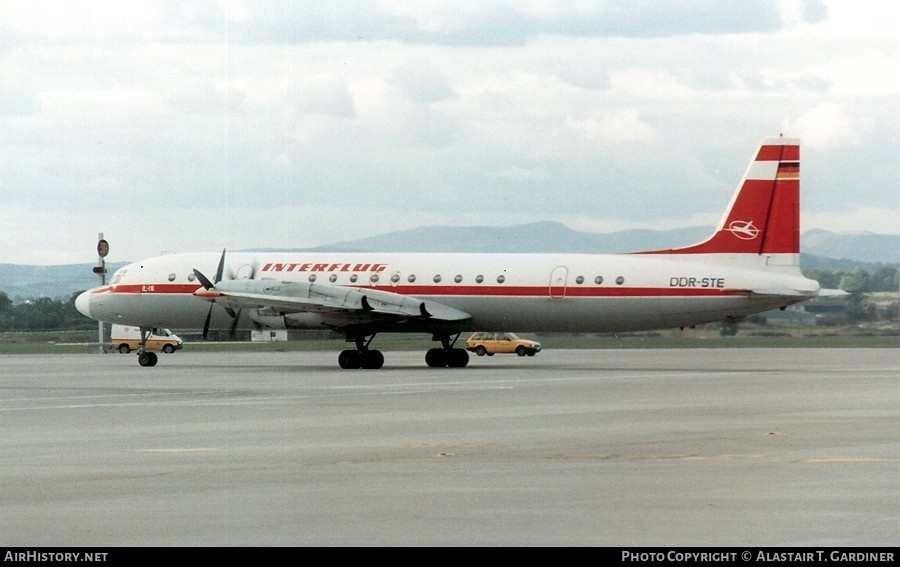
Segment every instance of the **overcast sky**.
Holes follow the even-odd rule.
[[[585,1],[390,0],[376,1],[0,1],[0,263],[60,264],[96,261],[96,235],[102,231],[112,247],[107,261],[135,260],[165,252],[275,247],[305,247],[425,226],[513,225],[550,219],[578,230],[603,233],[629,228],[667,228],[716,224],[762,137],[780,135],[802,138],[802,229],[900,233],[900,5],[893,1],[635,0]]]

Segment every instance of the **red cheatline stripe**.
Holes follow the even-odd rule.
[[[443,296],[452,297],[480,296],[501,297],[550,297],[550,286],[485,286],[460,285],[456,286],[404,286],[400,287],[380,286],[374,288],[353,287],[363,293],[368,289],[391,292],[401,295],[429,297]],[[740,290],[725,290],[713,288],[603,287],[565,287],[553,286],[554,296],[563,294],[567,297],[680,297],[725,296],[744,295]],[[192,295],[201,287],[190,284],[132,284],[126,285],[118,284],[97,292],[120,294],[156,295]]]
[[[118,293],[141,294],[192,294],[203,286],[197,284],[115,284],[107,287],[98,289],[93,293]]]

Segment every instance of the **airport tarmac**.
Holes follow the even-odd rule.
[[[0,361],[0,543],[7,546],[589,546],[824,547],[900,545],[900,358],[896,349],[780,349],[548,350],[534,357],[473,357],[466,369],[428,369],[422,352],[386,352],[383,370],[340,370],[336,352],[213,353],[184,351],[162,356],[156,368],[140,368],[134,355],[2,355]]]

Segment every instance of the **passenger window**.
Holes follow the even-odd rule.
[[[316,278],[316,274],[310,274],[308,277],[309,282],[315,282]]]
[[[497,282],[502,284],[503,283],[505,282],[505,276],[501,275],[497,277]]]
[[[475,279],[476,283],[482,283],[484,279],[483,275],[477,275]]]
[[[441,280],[442,279],[440,275],[435,275],[433,279],[434,283],[439,283]]]
[[[376,283],[379,281],[379,277],[378,274],[372,274],[369,279],[372,284]]]
[[[603,283],[603,277],[601,276],[597,276],[594,280],[595,284],[599,285]]]
[[[622,285],[624,282],[624,277],[622,276],[618,276],[616,279],[616,284],[618,285]]]
[[[399,282],[400,278],[400,275],[396,273],[391,276],[391,280],[394,284],[395,283]]]
[[[584,277],[580,275],[576,277],[576,284],[583,284],[584,280]]]
[[[461,283],[463,278],[461,275],[457,275],[454,277],[454,281],[457,283]]]
[[[331,274],[329,277],[329,281],[333,283],[337,281],[337,275],[335,274]]]
[[[168,277],[168,281],[172,282],[175,281],[176,277],[177,276],[173,273],[170,273]]]
[[[355,283],[358,279],[358,278],[357,274],[352,274],[350,277],[350,282]]]
[[[409,283],[414,283],[416,279],[416,277],[414,274],[410,274],[407,279]]]

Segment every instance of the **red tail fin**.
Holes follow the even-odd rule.
[[[647,252],[651,254],[758,254],[799,254],[799,140],[780,137],[764,139],[733,197],[730,206],[715,232],[708,240],[688,247]]]

